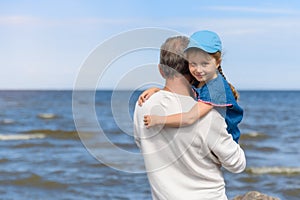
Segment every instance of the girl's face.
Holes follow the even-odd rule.
[[[219,65],[216,60],[215,58],[214,58],[210,55],[204,52],[200,51],[193,51],[188,54],[189,68],[190,72],[195,79],[200,82],[200,86],[213,79],[217,77],[217,69]]]

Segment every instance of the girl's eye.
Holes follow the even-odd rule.
[[[193,67],[196,67],[197,66],[196,63],[191,63],[189,64]]]

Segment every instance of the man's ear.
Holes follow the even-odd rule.
[[[163,70],[162,71],[161,66],[162,65],[158,64],[159,71],[162,77],[165,78],[165,76]]]

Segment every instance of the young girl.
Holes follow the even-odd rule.
[[[193,88],[196,93],[196,98],[198,102],[189,112],[165,116],[148,115],[144,116],[144,123],[148,128],[157,125],[163,125],[171,127],[187,126],[194,123],[198,119],[204,116],[213,108],[217,109],[225,119],[227,126],[227,130],[233,137],[234,141],[238,142],[240,135],[240,131],[237,125],[241,122],[243,115],[243,109],[237,104],[238,94],[232,85],[227,82],[221,67],[221,53],[222,47],[220,39],[216,33],[209,31],[198,31],[191,36],[188,46],[185,50],[186,55],[189,62],[189,69],[191,74],[194,78],[192,85]],[[142,94],[139,98],[140,105],[154,93],[160,90],[159,88],[151,88],[142,93]]]

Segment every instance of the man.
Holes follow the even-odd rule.
[[[243,151],[227,132],[224,118],[215,110],[210,111],[207,115],[190,126],[179,128],[169,128],[159,126],[147,129],[144,125],[143,119],[145,115],[153,114],[158,115],[167,115],[189,111],[197,102],[191,96],[191,91],[189,83],[183,75],[187,74],[188,65],[182,54],[188,43],[188,38],[181,36],[168,38],[161,48],[159,70],[161,74],[166,81],[165,86],[162,90],[156,93],[140,107],[136,104],[134,116],[134,131],[136,142],[143,154],[148,177],[151,188],[152,196],[154,200],[207,200],[226,200],[225,187],[221,166],[234,173],[238,173],[243,171],[246,165],[246,159]]]

